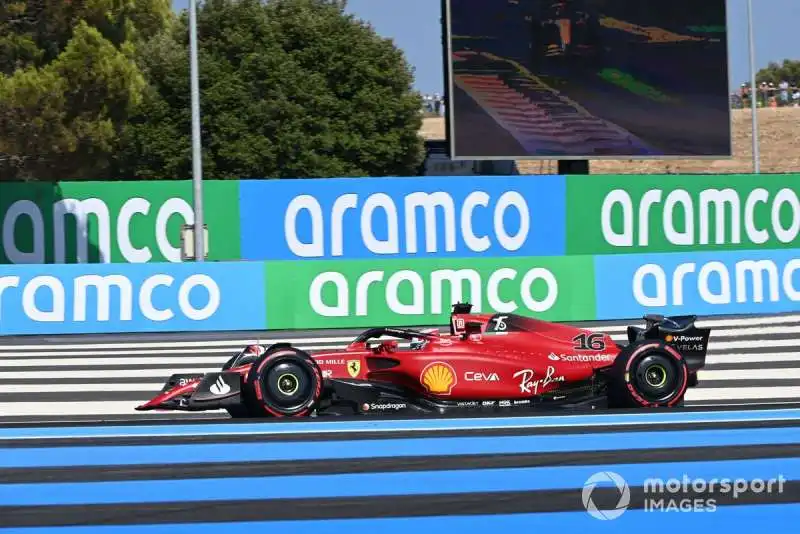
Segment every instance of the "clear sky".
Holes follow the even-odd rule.
[[[397,46],[404,50],[409,61],[416,69],[416,85],[419,90],[426,93],[443,92],[443,70],[441,48],[440,0],[349,0],[348,10],[371,23],[379,34],[394,39]],[[753,0],[757,69],[766,66],[768,62],[786,59],[800,59],[800,0]],[[733,88],[749,79],[746,0],[728,0],[730,79]],[[189,0],[174,0],[175,9],[186,8]]]

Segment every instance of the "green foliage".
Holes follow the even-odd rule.
[[[133,109],[141,102],[147,84],[135,60],[135,46],[145,39],[153,38],[169,26],[172,14],[169,0],[13,0],[0,4],[0,179],[74,180],[106,178],[113,168],[120,135]]]
[[[412,91],[413,73],[401,53],[391,41],[378,37],[372,29],[345,13],[342,0],[272,0],[266,5],[257,0],[207,0],[199,11],[200,65],[205,178],[224,179],[282,177],[377,176],[414,174],[425,154],[418,133],[421,124],[419,95]],[[141,66],[151,84],[138,113],[124,133],[125,150],[120,159],[119,177],[134,179],[183,179],[191,177],[191,154],[187,22],[185,15],[173,32],[140,47]]]
[[[770,62],[767,67],[758,71],[756,77],[756,83],[772,83],[777,86],[779,83],[785,81],[800,87],[800,60],[792,60],[786,59],[780,64],[774,62]]]
[[[414,174],[425,154],[418,133],[421,124],[419,95],[412,91],[413,74],[400,51],[388,40],[379,38],[371,28],[346,14],[344,0],[207,0],[199,11],[204,177],[222,179],[281,177],[371,176]],[[187,15],[173,16],[170,0],[8,0],[0,4],[0,179],[51,180],[144,179],[183,179],[191,177],[191,126]]]

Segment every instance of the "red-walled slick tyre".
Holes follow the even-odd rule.
[[[311,414],[319,402],[322,392],[323,380],[321,370],[311,356],[300,350],[284,346],[268,350],[254,363],[247,376],[245,388],[247,392],[246,399],[250,413],[255,416],[302,417]]]
[[[610,407],[630,407],[649,408],[672,407],[681,405],[689,383],[689,374],[687,365],[683,357],[672,347],[662,341],[648,340],[634,343],[624,348],[617,358],[611,371],[611,378],[608,393]]]

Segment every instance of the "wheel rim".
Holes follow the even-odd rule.
[[[263,375],[261,379],[263,385],[264,397],[263,402],[282,411],[293,411],[308,402],[309,395],[313,395],[314,379],[310,371],[303,366],[290,360],[283,359],[275,362]]]
[[[292,373],[284,373],[277,378],[277,388],[279,393],[286,396],[292,396],[300,389],[300,381],[296,375]]]
[[[654,364],[646,369],[644,373],[647,384],[652,387],[657,388],[662,388],[667,381],[668,373],[664,366],[659,364]]]
[[[681,379],[680,368],[677,362],[667,355],[661,354],[648,354],[641,359],[632,374],[632,381],[639,395],[649,402],[658,403],[668,402],[679,392]]]

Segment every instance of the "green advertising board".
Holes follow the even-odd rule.
[[[164,181],[160,182],[102,182],[12,183],[0,184],[0,263],[38,264],[47,263],[136,263],[180,261],[180,226],[193,220],[191,181]],[[209,260],[234,260],[240,258],[239,182],[209,181],[204,184],[205,223],[209,229]]]
[[[267,320],[270,329],[354,327],[381,325],[403,326],[447,323],[452,302],[467,301],[475,305],[475,311],[519,314],[557,321],[595,319],[594,258],[587,257],[535,257],[460,259],[401,259],[378,262],[373,260],[293,261],[266,262],[266,286]]]
[[[798,237],[800,233],[800,175],[688,175],[594,176],[568,176],[567,187],[567,254],[606,254],[719,250],[797,248],[800,244]]]

